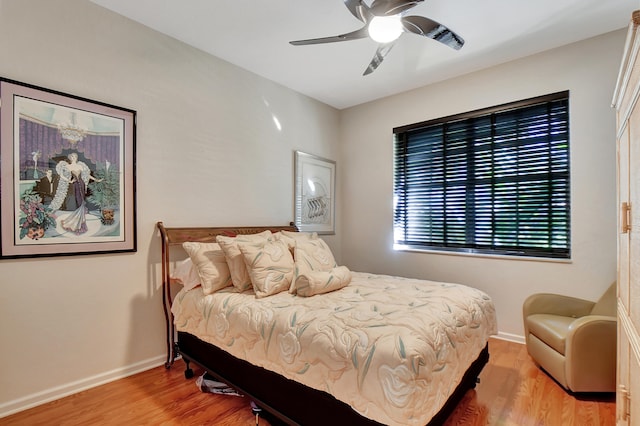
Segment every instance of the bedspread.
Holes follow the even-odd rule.
[[[466,369],[476,359],[491,335],[497,332],[495,310],[491,299],[482,291],[462,285],[353,272],[351,284],[341,290],[311,297],[298,297],[285,292],[257,300],[251,291],[239,293],[230,288],[205,296],[199,288],[180,292],[176,297],[172,308],[177,329],[194,335],[240,358],[316,389],[325,391],[349,405],[364,416],[387,425],[424,425],[436,414],[460,381]]]

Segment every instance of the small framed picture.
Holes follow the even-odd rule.
[[[295,151],[295,223],[300,231],[313,232],[320,234],[335,234],[335,192],[336,162],[307,153]]]
[[[0,78],[0,186],[0,257],[8,258],[87,254],[136,251],[135,140],[135,111],[27,84]]]

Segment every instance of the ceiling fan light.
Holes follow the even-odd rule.
[[[388,43],[397,39],[403,31],[403,27],[400,15],[395,15],[391,16],[375,16],[370,22],[368,28],[369,36],[375,41],[379,43]]]

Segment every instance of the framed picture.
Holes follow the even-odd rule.
[[[295,223],[300,231],[313,232],[320,234],[335,234],[335,171],[336,165],[335,161],[330,160],[306,153],[295,151]]]
[[[6,79],[0,78],[0,257],[7,258],[72,255],[136,251],[135,142],[135,111]]]

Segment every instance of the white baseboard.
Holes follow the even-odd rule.
[[[139,373],[164,364],[166,360],[166,356],[158,356],[107,372],[103,373],[42,391],[4,403],[0,404],[0,418],[2,418],[34,407],[49,402],[104,384]]]
[[[525,340],[524,336],[501,332],[497,332],[499,333],[495,336],[492,337],[516,343],[525,344]]]

